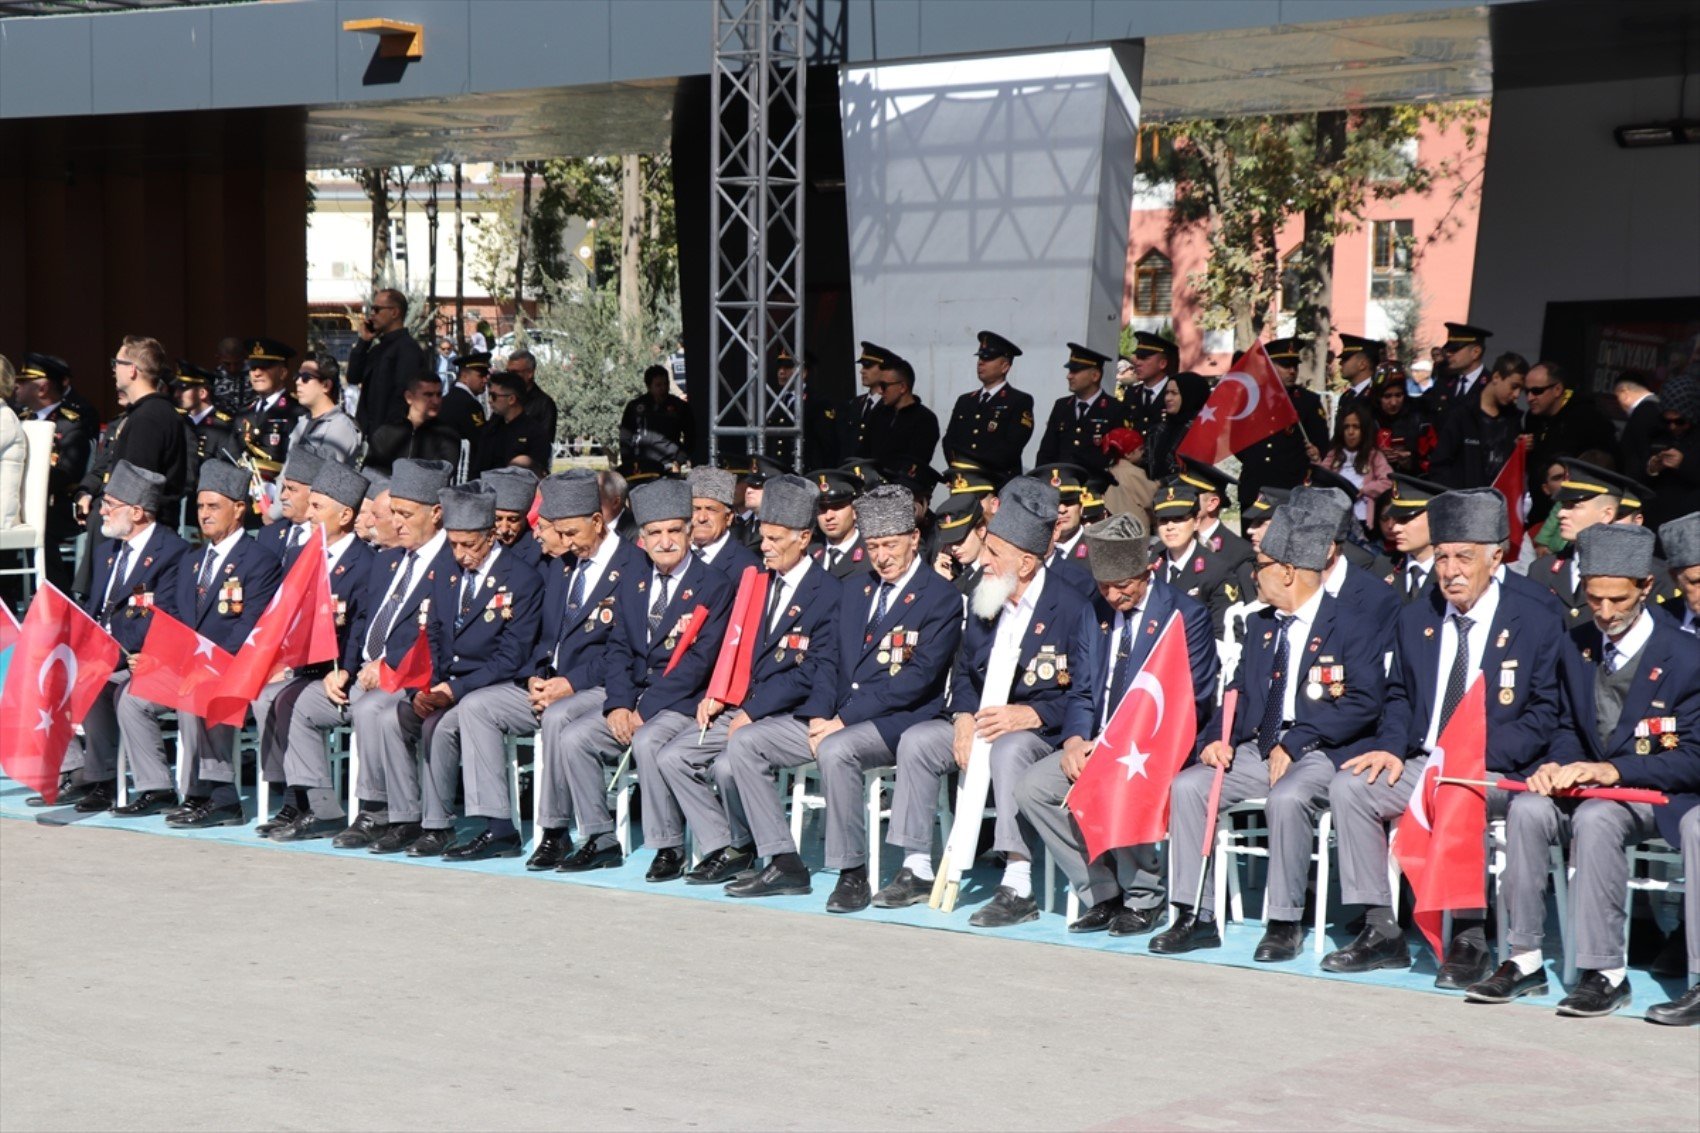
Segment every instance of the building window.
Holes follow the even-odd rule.
[[[1375,299],[1404,299],[1410,297],[1412,288],[1411,252],[1413,241],[1412,222],[1408,220],[1375,221],[1373,227],[1371,289],[1370,298]]]
[[[1134,314],[1141,316],[1165,315],[1170,313],[1172,304],[1173,272],[1171,260],[1158,251],[1151,250],[1138,260],[1134,270],[1133,303]]]

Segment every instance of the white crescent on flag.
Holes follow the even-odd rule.
[[[1437,747],[1424,768],[1417,789],[1413,791],[1409,805],[1410,815],[1426,830],[1432,830],[1432,819],[1429,813],[1429,803],[1438,787],[1438,780],[1443,773],[1444,750]]]
[[[66,686],[59,702],[55,707],[63,707],[68,701],[76,683],[78,671],[78,660],[74,652],[68,644],[61,643],[53,648],[43,662],[38,673],[38,691],[45,697],[45,684],[49,670],[57,663],[63,666],[66,672]]]
[[[1256,411],[1260,403],[1261,395],[1258,384],[1250,375],[1240,372],[1233,372],[1224,376],[1222,382],[1232,382],[1241,386],[1246,390],[1246,403],[1240,411],[1230,416],[1229,421],[1246,418]]]
[[[1165,697],[1160,683],[1153,673],[1143,670],[1136,675],[1127,695],[1131,696],[1137,691],[1144,691],[1155,704],[1156,714],[1150,732],[1154,735],[1160,730],[1166,707]],[[1130,742],[1128,754],[1118,758],[1118,762],[1127,768],[1127,780],[1131,781],[1136,775],[1145,776],[1145,766],[1152,754],[1140,750],[1137,740]]]

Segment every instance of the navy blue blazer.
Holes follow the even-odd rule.
[[[1179,611],[1183,620],[1193,684],[1198,726],[1203,727],[1215,703],[1220,664],[1208,608],[1160,579],[1151,579],[1142,618],[1134,628],[1128,680],[1142,667],[1172,613]],[[1084,606],[1079,617],[1084,662],[1073,686],[1063,729],[1063,738],[1095,739],[1100,733],[1116,646],[1115,612],[1100,595]]]
[[[1305,641],[1289,641],[1292,666],[1285,680],[1295,694],[1293,723],[1277,740],[1295,760],[1314,749],[1324,751],[1337,765],[1374,748],[1376,729],[1386,691],[1382,635],[1366,633],[1360,609],[1325,593]],[[1274,649],[1277,628],[1276,611],[1268,606],[1247,618],[1246,642],[1239,669],[1227,688],[1240,691],[1230,742],[1236,745],[1256,740],[1278,662]],[[1222,719],[1219,707],[1199,737],[1197,751],[1221,737]],[[1311,680],[1313,669],[1339,667],[1333,679]],[[1312,698],[1306,689],[1319,686],[1322,694]]]
[[[762,558],[739,539],[735,531],[727,540],[711,563],[707,564],[725,575],[733,583],[734,593],[745,568],[753,566],[760,570],[764,567]]]
[[[1503,585],[1480,671],[1486,686],[1487,770],[1521,777],[1544,761],[1572,762],[1581,756],[1573,731],[1562,726],[1559,670],[1567,647],[1562,621],[1548,608]],[[1377,747],[1406,759],[1425,755],[1423,744],[1435,704],[1445,689],[1436,687],[1444,606],[1436,588],[1434,601],[1414,601],[1402,608],[1395,633],[1394,658]],[[1506,681],[1513,694],[1508,705],[1500,697]]]
[[[177,615],[179,619],[226,652],[234,653],[242,646],[266,605],[270,602],[284,575],[279,560],[252,540],[240,537],[218,569],[204,596],[198,593],[197,583],[209,548],[204,547],[186,551],[179,563],[177,574]]]
[[[268,552],[275,560],[288,562],[293,560],[295,553],[300,549],[288,547],[286,543],[288,533],[296,529],[297,525],[290,521],[279,520],[259,528],[254,537],[256,545]]]
[[[837,679],[816,684],[798,716],[809,718],[839,718],[846,726],[872,720],[886,746],[894,752],[904,730],[941,715],[952,659],[961,641],[964,600],[954,585],[921,562],[904,588],[892,595],[884,618],[875,625],[868,624],[878,580],[873,574],[842,586],[840,604]],[[899,632],[917,634],[912,653],[904,660],[878,661],[881,640]]]
[[[605,715],[617,709],[635,710],[646,721],[667,710],[693,715],[706,690],[729,619],[735,589],[725,574],[687,554],[672,585],[659,632],[652,644],[649,639],[648,614],[653,569],[650,563],[621,577],[613,610],[613,631],[608,639]],[[707,608],[707,619],[671,674],[665,673],[683,621],[698,605]]]
[[[356,538],[343,552],[330,574],[330,585],[333,599],[336,604],[336,627],[340,653],[346,654],[351,626],[358,616],[367,595],[371,569],[378,555],[369,545]],[[291,563],[286,562],[283,569],[286,575]]]
[[[1054,548],[1046,561],[1047,568],[1053,576],[1064,581],[1083,597],[1089,598],[1098,592],[1096,583],[1090,571],[1087,559],[1087,546],[1083,537],[1080,537],[1069,555],[1064,556],[1060,549]]]
[[[1368,570],[1348,563],[1345,577],[1338,596],[1340,600],[1361,610],[1369,622],[1363,629],[1385,640],[1389,637],[1403,603],[1399,592]]]
[[[176,532],[156,522],[149,533],[136,562],[136,553],[132,554],[122,592],[114,593],[107,602],[107,590],[119,549],[119,540],[109,538],[95,548],[90,591],[84,609],[107,629],[127,653],[141,650],[148,629],[150,611],[155,605],[182,621],[177,580],[179,562],[189,547]]]
[[[540,676],[559,676],[565,678],[575,692],[604,686],[607,678],[607,647],[613,631],[622,578],[646,576],[652,571],[646,555],[632,544],[610,533],[605,537],[615,540],[611,559],[595,586],[588,589],[576,614],[569,618],[567,606],[571,574],[578,560],[565,555],[553,565],[543,607],[538,638],[531,660],[531,673]]]
[[[811,564],[772,630],[765,628],[752,658],[749,692],[740,707],[753,721],[793,713],[806,702],[813,687],[834,685],[839,651],[839,626],[841,591],[845,585],[818,564]]]
[[[546,580],[548,568],[552,563],[545,560],[541,546],[531,531],[525,530],[511,546],[505,546],[503,554],[524,563],[536,573],[540,580]]]
[[[450,599],[438,607],[441,616],[430,619],[433,683],[446,682],[457,701],[479,689],[517,678],[530,658],[539,632],[542,595],[534,566],[503,548],[472,600],[469,612],[460,616],[462,570],[456,569],[449,578]]]
[[[382,657],[394,668],[416,642],[423,615],[429,638],[431,619],[441,617],[446,609],[452,621],[452,606],[457,598],[447,580],[452,576],[458,577],[459,570],[446,539],[439,553],[422,567],[426,573],[420,578],[418,565],[412,584],[392,622],[382,650]],[[377,615],[393,578],[406,553],[400,548],[390,548],[375,555],[368,568],[367,584],[355,618],[350,623],[345,643],[344,667],[357,674],[365,663],[364,648],[370,620]],[[434,663],[439,654],[433,649]]]
[[[1599,741],[1594,689],[1595,676],[1602,653],[1602,635],[1591,619],[1569,632],[1570,648],[1564,668],[1565,699],[1584,756],[1589,761],[1611,763],[1619,772],[1623,786],[1655,789],[1671,796],[1671,803],[1654,809],[1661,833],[1673,846],[1680,845],[1678,827],[1682,815],[1700,801],[1700,644],[1655,613],[1653,633],[1643,650],[1617,724],[1603,744]],[[1674,746],[1666,747],[1663,735],[1636,736],[1638,724],[1675,717]]]
[[[1036,711],[1042,723],[1037,733],[1054,746],[1060,745],[1071,689],[1085,674],[1086,648],[1081,611],[1088,601],[1058,572],[1047,569],[1045,582],[1018,652],[1013,685],[1007,694],[1007,704],[1028,706]],[[956,653],[951,682],[950,713],[977,713],[996,634],[997,619],[984,619],[968,612],[961,647]]]

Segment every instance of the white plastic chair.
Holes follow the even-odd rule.
[[[1213,867],[1213,890],[1218,923],[1225,925],[1228,918],[1244,921],[1242,886],[1233,857],[1269,859],[1269,829],[1265,810],[1267,798],[1249,800],[1223,810],[1218,821]],[[1319,818],[1314,849],[1310,857],[1316,868],[1316,895],[1312,931],[1314,952],[1320,955],[1326,950],[1327,940],[1325,935],[1330,874],[1330,849],[1332,837],[1332,814],[1325,809]],[[1236,816],[1255,816],[1245,827],[1237,827],[1232,820]],[[1265,845],[1252,845],[1252,839],[1261,839]],[[1267,909],[1268,889],[1265,885],[1265,910]]]
[[[48,493],[55,427],[51,421],[32,420],[21,423],[26,440],[27,452],[23,481],[23,498],[19,524],[0,530],[0,551],[24,551],[25,561],[21,566],[0,568],[0,576],[26,577],[25,602],[46,582],[45,550]]]
[[[323,733],[327,756],[332,768],[334,790],[341,796],[344,785],[344,767],[348,759],[348,747],[351,741],[351,729],[345,725],[340,725]],[[257,821],[267,821],[271,815],[270,783],[266,779],[256,757],[256,809]],[[350,798],[349,812],[353,812],[356,808],[354,799]],[[239,738],[239,753],[242,749],[243,740]],[[257,745],[257,735],[254,742]]]

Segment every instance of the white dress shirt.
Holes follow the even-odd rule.
[[[1437,741],[1447,685],[1458,646],[1458,633],[1452,617],[1460,612],[1448,601],[1445,610],[1440,635],[1440,646],[1431,713],[1424,741],[1425,750],[1432,751]],[[1468,652],[1466,690],[1481,671],[1482,658],[1488,645],[1492,622],[1496,614],[1500,596],[1500,583],[1492,582],[1466,616],[1473,621],[1466,645]]]
[[[798,586],[813,564],[809,556],[803,555],[793,567],[779,575],[771,583],[779,592],[777,603],[772,605],[773,615],[767,620],[766,629],[768,633],[772,633],[780,622],[784,611],[790,604],[797,591]],[[769,601],[773,603],[771,595]]]
[[[1046,580],[1047,570],[1041,565],[1018,600],[1005,602],[996,623],[992,647],[988,658],[982,706],[1007,704],[1011,695],[1023,639],[1030,624]],[[993,675],[1000,678],[994,691]],[[1007,684],[1001,678],[1006,672],[1008,676]]]
[[[1323,599],[1328,592],[1321,587],[1300,607],[1296,610],[1287,622],[1284,644],[1286,655],[1275,660],[1286,675],[1281,719],[1289,721],[1295,720],[1296,698],[1304,674],[1297,671],[1297,665],[1303,662],[1311,628]]]

